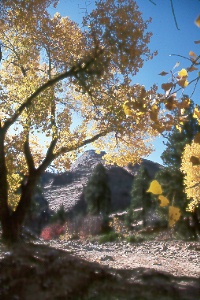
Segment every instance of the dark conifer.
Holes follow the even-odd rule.
[[[95,168],[84,189],[84,197],[86,201],[88,209],[89,214],[97,215],[101,213],[102,215],[106,215],[109,213],[111,205],[111,193],[110,188],[108,182],[108,176],[106,170],[106,169],[100,162]]]
[[[152,201],[152,197],[150,193],[146,193],[147,190],[149,186],[151,179],[147,170],[144,166],[141,166],[136,177],[134,179],[132,188],[131,193],[131,204],[127,214],[126,221],[127,225],[131,225],[129,224],[135,221],[134,220],[142,219],[143,220],[143,224],[145,227],[146,223],[146,216],[148,211],[152,206],[153,202]],[[134,211],[137,210],[138,208],[138,211]]]
[[[188,116],[187,120],[182,127],[181,131],[174,127],[172,131],[166,136],[167,142],[165,143],[166,147],[165,151],[162,153],[161,157],[164,163],[165,167],[157,173],[156,178],[162,186],[163,192],[174,206],[178,206],[181,210],[182,217],[179,223],[178,221],[177,227],[183,227],[183,223],[188,223],[188,218],[193,218],[192,214],[186,212],[186,208],[188,204],[187,196],[184,191],[184,174],[180,171],[182,155],[186,144],[191,143],[196,133],[200,131],[200,127],[197,121],[193,116],[194,105],[192,101],[189,107],[186,112]]]

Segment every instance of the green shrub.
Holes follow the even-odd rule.
[[[121,237],[122,236],[118,233],[111,231],[113,232],[110,232],[101,236],[100,235],[99,242],[100,243],[113,242],[119,240]]]
[[[137,234],[135,235],[131,235],[126,238],[126,241],[129,243],[138,243],[144,241],[144,239],[141,235]]]

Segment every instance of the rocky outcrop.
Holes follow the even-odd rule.
[[[125,169],[133,175],[136,176],[140,167],[143,166],[146,168],[150,176],[150,177],[154,178],[156,173],[160,170],[163,166],[159,164],[146,159],[142,159],[141,163],[139,164],[134,164],[136,165],[129,164]]]
[[[70,171],[59,174],[45,173],[42,178],[43,190],[44,190],[43,194],[45,198],[48,201],[50,209],[57,211],[62,203],[67,211],[77,213],[84,211],[86,207],[85,201],[83,195],[83,188],[87,183],[89,177],[90,177],[95,166],[100,163],[104,164],[107,170],[109,179],[109,183],[112,195],[112,211],[114,212],[126,209],[130,203],[130,192],[134,177],[137,173],[142,163],[146,167],[152,179],[155,175],[155,174],[162,166],[145,159],[140,164],[134,165],[129,165],[124,168],[112,165],[106,165],[103,159],[105,152],[98,154],[93,150],[88,150],[79,157],[71,167]]]

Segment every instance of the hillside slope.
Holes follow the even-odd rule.
[[[91,175],[93,170],[98,163],[102,163],[107,169],[112,196],[112,211],[114,212],[126,209],[130,202],[130,192],[134,177],[137,173],[141,165],[144,165],[152,178],[156,175],[155,174],[162,166],[149,160],[143,159],[141,164],[129,165],[124,168],[112,165],[106,165],[103,159],[104,151],[98,154],[93,150],[88,150],[79,157],[71,167],[70,171],[60,174],[44,173],[42,180],[44,193],[43,194],[46,200],[48,201],[50,209],[56,212],[62,203],[67,211],[83,211],[86,207],[82,194],[83,188],[87,183],[88,179]]]

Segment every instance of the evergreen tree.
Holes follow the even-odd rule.
[[[84,189],[84,197],[86,201],[88,209],[88,212],[94,215],[100,214],[100,213],[104,216],[108,215],[109,212],[111,207],[111,192],[108,183],[108,176],[105,168],[100,162],[95,168],[91,176],[88,181],[87,185]]]
[[[167,138],[166,147],[165,151],[162,153],[161,157],[164,163],[165,167],[157,173],[156,178],[162,186],[163,191],[167,197],[173,205],[178,206],[181,210],[182,216],[179,225],[182,225],[189,215],[190,214],[186,212],[186,208],[188,204],[188,200],[186,195],[184,191],[184,174],[180,171],[182,154],[184,150],[185,145],[191,142],[198,131],[200,131],[200,127],[197,121],[193,116],[194,105],[192,101],[189,107],[186,112],[188,116],[187,120],[182,127],[181,131],[174,127],[172,131],[168,134]]]
[[[152,207],[153,203],[151,194],[146,192],[149,186],[151,179],[147,170],[144,166],[141,166],[137,175],[134,179],[134,180],[131,191],[131,203],[126,217],[126,221],[127,225],[129,225],[135,220],[133,219],[138,219],[142,218],[144,227],[146,224],[146,215],[149,209]],[[139,209],[141,208],[141,210],[137,212],[134,212],[134,210]]]
[[[56,213],[55,212],[51,218],[51,222],[53,223],[58,222],[62,225],[66,222],[67,218],[67,214],[65,210],[65,208],[63,204],[62,203]]]
[[[31,201],[30,206],[27,212],[24,222],[25,227],[29,228],[33,231],[38,234],[41,232],[42,228],[48,224],[50,217],[50,211],[48,201],[44,198],[42,184],[41,178],[35,188]]]
[[[168,135],[166,138],[167,138],[167,142],[165,143],[166,147],[165,151],[162,153],[161,157],[165,166],[170,168],[174,170],[180,169],[181,162],[181,158],[185,145],[189,143],[190,144],[194,137],[196,133],[200,131],[200,127],[196,118],[193,117],[194,109],[194,104],[191,100],[190,106],[186,109],[185,113],[187,116],[187,121],[185,121],[181,129],[182,130],[180,130],[175,127],[173,129]]]

